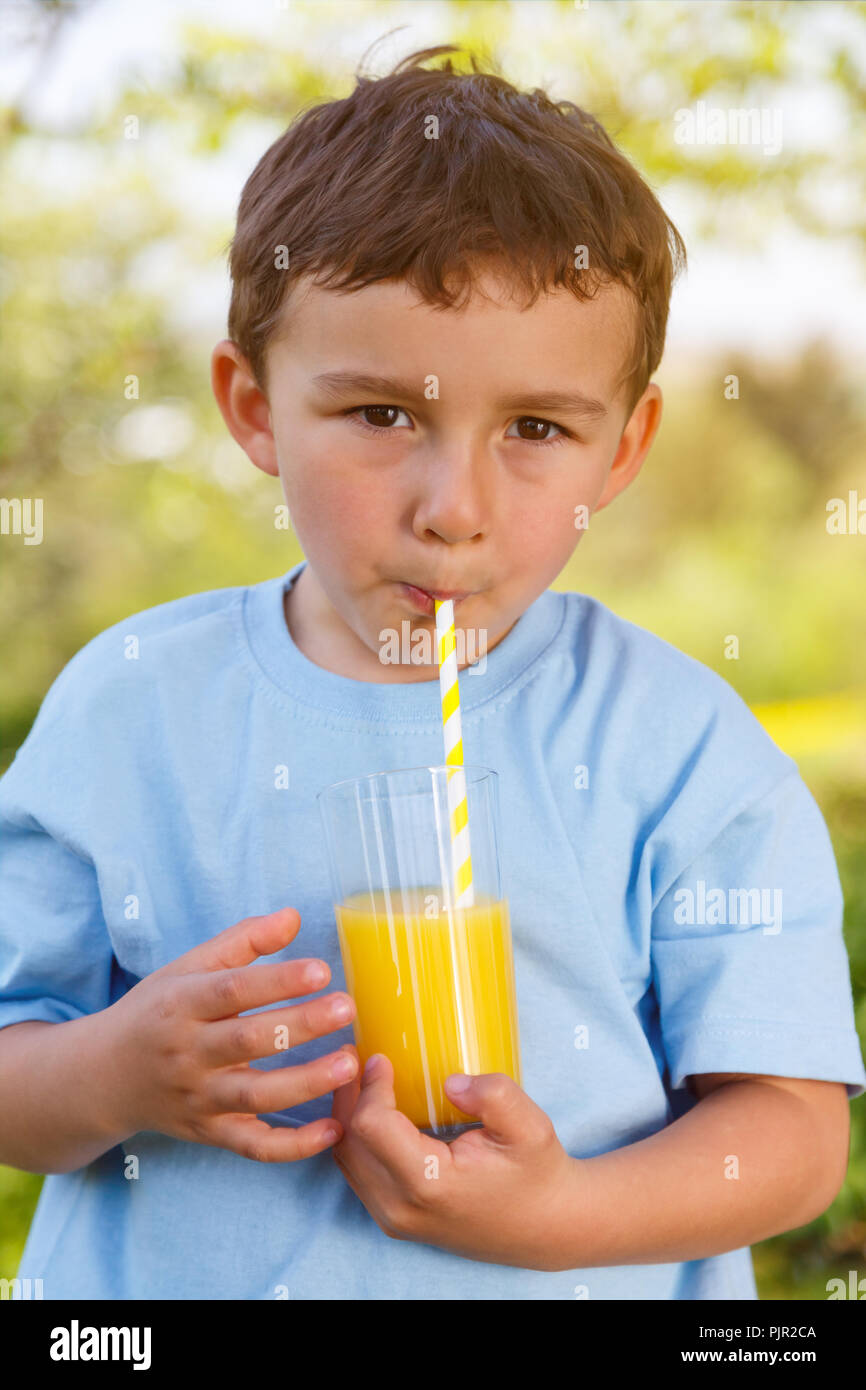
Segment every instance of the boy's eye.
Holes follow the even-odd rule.
[[[389,430],[396,424],[398,416],[404,415],[411,425],[406,411],[401,408],[385,405],[357,407],[349,413],[362,417],[362,422],[372,428]]]
[[[521,417],[515,421],[507,433],[507,437],[516,437],[509,434],[512,427],[517,425],[519,432],[518,437],[529,442],[547,442],[551,440],[551,436],[546,431],[555,430],[560,435],[565,434],[563,430],[552,422],[535,417]]]
[[[524,416],[514,421],[507,432],[506,437],[518,437],[524,441],[543,445],[560,443],[569,436],[569,431],[551,421],[536,417]],[[399,407],[388,405],[369,405],[350,408],[345,414],[356,418],[361,425],[371,432],[380,433],[393,432],[398,425],[400,415],[404,416],[409,428],[413,427],[407,412]],[[515,427],[519,430],[517,435],[512,433]]]

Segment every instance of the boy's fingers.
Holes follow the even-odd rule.
[[[326,984],[330,973],[326,968],[324,979],[312,975],[321,962],[305,959],[262,964],[253,968],[240,968],[199,974],[188,978],[182,985],[183,1011],[193,1017],[210,1021],[232,1018],[241,1013],[318,991]],[[330,1017],[331,1002],[321,999],[292,1007],[298,1011],[292,1014],[289,1026],[290,1039],[304,1040],[345,1026],[349,1020]],[[284,1018],[269,1021],[272,1028],[285,1022]]]
[[[351,1114],[344,1123],[342,1117],[343,1111],[335,1112],[343,1127],[350,1142],[356,1136],[375,1158],[379,1160],[389,1173],[411,1183],[418,1178],[419,1141],[423,1138],[410,1119],[397,1109],[393,1083],[393,1068],[388,1058],[379,1053],[378,1062],[371,1073],[364,1072],[353,1084],[359,1088],[358,1098]]]
[[[217,1068],[231,1066],[276,1056],[302,1044],[343,1030],[350,1025],[354,1011],[351,998],[340,991],[307,999],[289,1006],[261,1009],[257,1012],[234,1014],[218,1019],[208,1018],[209,1027],[200,1034],[197,1044],[197,1057],[204,1066]],[[185,1001],[187,1017],[201,1017],[203,1001],[212,976],[196,977],[198,985]],[[305,966],[305,962],[288,962],[273,972],[276,988],[267,992],[272,995],[293,988],[288,969],[291,965]],[[348,1017],[337,1011],[336,1006],[345,1000],[349,1007]],[[313,987],[305,982],[300,988],[307,993]]]
[[[335,1065],[342,1055],[338,1052],[311,1061],[265,1071],[245,1065],[221,1070],[209,1082],[207,1088],[207,1103],[216,1114],[245,1115],[261,1115],[292,1108],[313,1099],[326,1097],[342,1080],[333,1074]]]
[[[356,1076],[344,1084],[334,1088],[331,1113],[333,1118],[337,1119],[345,1132],[360,1091],[361,1081],[361,1070],[360,1065]],[[356,1047],[352,1044],[345,1044],[338,1050],[348,1052],[360,1061]]]
[[[211,1122],[209,1128],[213,1138],[205,1138],[204,1142],[261,1162],[289,1162],[299,1160],[329,1150],[342,1136],[341,1132],[336,1139],[330,1139],[327,1132],[333,1128],[339,1131],[340,1127],[332,1119],[324,1118],[299,1127],[272,1126],[254,1116],[237,1114],[220,1116]]]
[[[294,907],[284,907],[272,913],[246,918],[198,945],[153,973],[157,975],[173,975],[203,971],[215,971],[248,965],[260,956],[275,952],[289,944],[295,937],[300,925],[300,915]]]

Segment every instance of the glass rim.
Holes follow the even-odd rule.
[[[465,774],[480,773],[481,777],[474,778],[470,776],[468,780],[478,781],[488,776],[498,781],[498,774],[496,770],[479,764],[436,764],[434,765],[422,765],[406,768],[397,768],[340,780],[325,787],[316,793],[317,801],[328,794],[349,787],[376,781],[377,779],[418,772],[445,773],[461,770]]]

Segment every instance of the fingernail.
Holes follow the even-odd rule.
[[[375,1072],[382,1054],[373,1054],[368,1059],[364,1069],[364,1076],[366,1077],[371,1075]]]
[[[334,1063],[332,1070],[332,1077],[336,1079],[342,1078],[347,1079],[355,1074],[356,1066],[354,1057],[350,1054],[346,1054]]]
[[[466,1090],[470,1087],[472,1080],[470,1076],[459,1074],[447,1079],[447,1084],[449,1091],[456,1092],[462,1092]]]

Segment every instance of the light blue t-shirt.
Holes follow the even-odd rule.
[[[512,921],[524,1090],[551,1118],[563,1147],[574,1157],[591,1157],[650,1136],[696,1104],[683,1079],[693,1072],[753,1072],[845,1082],[851,1098],[866,1091],[841,928],[842,895],[826,826],[793,761],[776,747],[732,688],[714,672],[585,595],[547,590],[477,669],[460,673],[464,758],[499,773],[503,885]],[[279,958],[321,956],[333,970],[329,989],[345,988],[316,796],[328,783],[371,772],[444,762],[438,680],[388,685],[356,681],[316,666],[294,645],[283,618],[283,594],[305,561],[284,575],[256,585],[195,594],[139,613],[95,637],[62,670],[0,788],[0,1027],[27,1019],[63,1021],[104,1009],[143,976],[245,917],[292,905],[302,914],[301,931]],[[383,1234],[328,1153],[292,1164],[259,1163],[219,1149],[143,1131],[76,1173],[47,1176],[19,1273],[43,1281],[44,1298],[290,1299],[755,1299],[749,1249],[695,1261],[543,1272],[475,1261]],[[264,1067],[309,1060],[353,1039],[351,1026],[258,1063]],[[297,1125],[330,1113],[330,1094],[267,1119]],[[124,1177],[124,1150],[139,1157],[139,1178]]]

